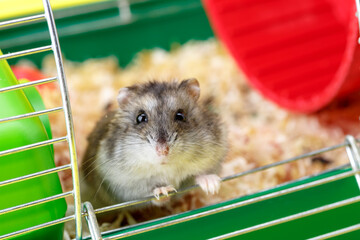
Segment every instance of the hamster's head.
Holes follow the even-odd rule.
[[[210,145],[216,142],[217,135],[221,134],[216,123],[214,125],[214,116],[199,103],[200,89],[197,79],[188,79],[180,82],[150,82],[145,84],[137,85],[120,89],[118,97],[119,109],[116,116],[116,126],[118,138],[119,144],[114,143],[115,152],[121,153],[126,155],[128,159],[135,159],[140,160],[139,164],[144,163],[148,163],[158,165],[164,165],[179,164],[179,162],[194,161],[194,158],[199,157],[207,152]]]

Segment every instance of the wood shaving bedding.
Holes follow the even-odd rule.
[[[140,52],[129,66],[122,68],[118,67],[117,59],[113,57],[102,59],[90,59],[82,63],[64,62],[70,96],[75,129],[77,151],[80,164],[87,144],[86,138],[106,109],[117,107],[116,96],[119,88],[137,83],[154,79],[162,80],[196,78],[200,81],[201,96],[213,96],[215,104],[227,127],[230,147],[228,158],[224,161],[221,177],[227,176],[286,159],[311,151],[343,142],[347,133],[360,138],[358,118],[359,114],[360,95],[356,94],[343,101],[338,101],[318,113],[306,115],[291,113],[266,100],[256,91],[249,86],[243,73],[238,68],[223,46],[213,38],[207,41],[192,41],[180,47],[176,47],[169,52],[159,49]],[[138,222],[185,211],[273,187],[281,183],[319,172],[325,169],[347,163],[348,159],[344,150],[337,150],[322,155],[317,159],[305,159],[223,183],[219,195],[208,196],[200,191],[193,191],[173,201],[169,206],[149,208],[139,211],[132,212],[131,216]],[[62,114],[51,114],[50,118],[54,137],[64,136],[66,132]],[[61,104],[60,96],[49,88],[43,88],[42,95],[48,108],[56,107]],[[55,160],[57,165],[64,164],[69,162],[66,144],[59,144],[54,146],[56,153]],[[42,70],[51,77],[56,74],[56,67],[51,57],[44,61]],[[103,223],[103,230],[118,227],[126,222],[124,215],[120,215],[113,223]],[[60,174],[64,190],[66,191],[72,188],[70,171]]]

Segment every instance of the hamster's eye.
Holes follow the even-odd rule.
[[[148,122],[148,117],[146,113],[142,111],[141,111],[137,117],[136,120],[138,125],[139,124],[143,122]]]
[[[184,112],[182,109],[179,109],[175,114],[174,120],[176,121],[180,121],[184,122],[186,120]]]

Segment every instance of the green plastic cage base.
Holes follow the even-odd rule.
[[[359,189],[354,176],[348,177],[314,187],[298,191],[266,200],[237,207],[241,202],[253,199],[304,184],[350,172],[351,168],[344,168],[324,173],[320,175],[303,179],[268,190],[210,206],[153,221],[103,235],[103,237],[113,239],[122,238],[139,240],[144,239],[208,239],[275,220],[347,199],[359,196]],[[352,204],[293,220],[254,231],[235,237],[239,239],[293,239],[307,239],[360,223],[360,216],[355,213],[360,212],[360,201]],[[331,239],[360,239],[360,230],[357,230]],[[217,212],[209,215],[208,211]]]

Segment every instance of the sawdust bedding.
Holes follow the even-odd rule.
[[[308,115],[292,113],[280,108],[262,97],[258,92],[249,86],[244,75],[222,45],[214,39],[205,41],[192,41],[182,46],[175,47],[169,52],[159,49],[145,50],[137,54],[132,63],[125,68],[120,68],[115,57],[100,59],[90,59],[82,63],[65,61],[65,69],[71,101],[75,130],[77,151],[80,164],[86,145],[86,138],[106,109],[116,107],[115,99],[119,88],[137,83],[154,79],[165,80],[195,77],[199,80],[201,88],[201,97],[212,95],[218,110],[228,130],[229,151],[221,172],[221,177],[227,176],[299,155],[311,151],[343,142],[347,133],[360,138],[358,117],[360,100],[359,94],[352,95],[348,99],[336,102],[320,112]],[[191,192],[172,202],[169,206],[149,208],[123,215],[107,223],[102,223],[102,230],[114,228],[124,224],[133,223],[181,212],[197,208],[272,187],[278,184],[322,171],[349,162],[344,150],[338,150],[313,158],[305,159],[223,183],[219,195],[209,196],[199,190]],[[48,108],[61,105],[59,94],[50,87],[40,90]],[[50,114],[54,138],[66,134],[62,114]],[[67,145],[58,143],[55,147],[56,153],[55,159],[57,165],[69,163]],[[51,57],[43,62],[42,70],[46,75],[53,76],[57,73]],[[60,174],[64,190],[72,189],[71,173],[68,171]]]

